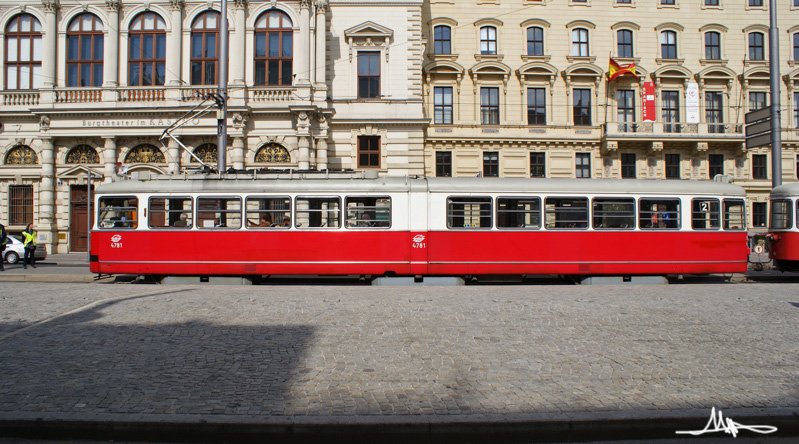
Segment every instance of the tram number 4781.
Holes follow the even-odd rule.
[[[426,247],[425,236],[420,234],[416,234],[412,239],[412,248],[419,249],[427,248]]]

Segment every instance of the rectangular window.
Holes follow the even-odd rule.
[[[341,199],[338,197],[298,197],[296,200],[296,215],[295,226],[299,228],[339,228],[341,219]]]
[[[192,197],[151,197],[149,200],[149,207],[148,222],[150,228],[159,228],[172,227],[182,229],[189,229],[193,226]]]
[[[675,0],[660,0],[660,4],[665,5],[673,5],[675,4]]]
[[[216,228],[237,229],[242,227],[242,213],[241,215],[242,205],[241,198],[237,197],[199,197],[197,200],[197,226],[200,228]]]
[[[709,154],[709,176],[712,180],[716,175],[724,175],[724,156],[721,154]]]
[[[100,197],[98,207],[98,224],[100,228],[137,228],[137,212],[138,200],[134,197],[124,196],[126,197]]]
[[[449,197],[447,201],[447,224],[448,228],[485,228],[490,229],[492,225],[492,218],[491,197]]]
[[[711,60],[721,60],[720,45],[720,33],[712,31],[705,33],[705,58]]]
[[[706,99],[705,103],[706,113],[706,121],[708,125],[708,133],[724,133],[725,129],[723,124],[723,97],[722,92],[714,91],[706,92]]]
[[[681,179],[680,168],[680,154],[665,154],[665,174],[667,179]]]
[[[757,92],[749,92],[749,111],[753,111],[765,108],[767,107],[767,93],[763,91]]]
[[[434,54],[451,54],[451,28],[448,26],[441,25],[434,28]]]
[[[589,57],[589,37],[588,30],[583,28],[579,28],[572,30],[572,56],[585,57]]]
[[[9,225],[26,225],[33,222],[33,185],[9,185]]]
[[[793,55],[793,60],[795,61],[799,61],[799,32],[793,34],[792,38],[793,44],[792,43],[793,49],[792,53]],[[795,5],[795,6],[799,6],[799,5]]]
[[[434,124],[453,124],[453,87],[434,87]]]
[[[662,31],[661,34],[661,57],[664,59],[676,59],[678,54],[677,49],[677,33],[674,31]]]
[[[543,28],[539,27],[531,27],[527,29],[527,55],[534,56],[544,56],[544,43]]]
[[[545,201],[545,223],[547,229],[583,229],[588,227],[588,198],[566,197],[548,197]]]
[[[681,213],[680,199],[639,199],[639,225],[640,229],[679,229],[681,225],[680,215]]]
[[[718,6],[719,4],[719,0],[704,0],[705,2],[704,4],[708,6]]]
[[[380,168],[380,136],[358,136],[358,168]]]
[[[633,32],[624,28],[623,30],[617,31],[617,44],[618,56],[622,58],[630,58],[634,57],[633,50]]]
[[[720,209],[719,199],[692,199],[692,228],[696,230],[719,229],[720,227],[720,217],[719,213]]]
[[[527,88],[527,109],[528,125],[546,125],[546,105],[545,88]]]
[[[591,113],[591,89],[573,89],[573,117],[574,125],[581,126],[589,126],[592,124]]]
[[[621,174],[622,178],[636,178],[636,155],[633,153],[621,153]]]
[[[575,174],[577,178],[590,178],[591,176],[590,170],[591,162],[590,157],[590,153],[575,153]]]
[[[499,157],[497,152],[483,152],[483,177],[499,177]]]
[[[346,226],[349,228],[389,228],[391,225],[391,199],[387,196],[374,197],[368,196],[362,197],[346,197]]]
[[[480,40],[481,54],[493,55],[497,54],[497,43],[496,28],[492,26],[485,26],[480,29]]]
[[[436,151],[436,177],[452,177],[452,155],[451,151]]]
[[[506,198],[501,197],[497,199],[497,228],[512,228],[539,229],[541,225],[541,203],[540,198],[536,197],[515,198],[511,197]]]
[[[746,228],[745,221],[745,201],[740,199],[724,199],[723,228],[726,230],[743,230]]]
[[[753,202],[753,227],[767,227],[767,202]]]
[[[789,229],[793,227],[792,222],[792,207],[791,200],[786,199],[784,200],[781,199],[777,200],[775,199],[771,201],[771,229]]]
[[[767,179],[767,155],[763,154],[757,154],[752,156],[752,175],[753,179]]]
[[[372,51],[363,51],[358,53],[358,98],[380,98],[380,53]]]
[[[634,199],[630,198],[593,198],[593,229],[635,229],[635,210]]]
[[[546,178],[546,152],[530,152],[530,177],[539,178]]]
[[[749,59],[755,61],[760,61],[765,60],[764,55],[764,34],[759,32],[753,32],[748,35],[749,49]]]
[[[288,229],[291,225],[291,199],[287,197],[251,197],[246,198],[246,214],[247,226],[253,228],[283,228]]]
[[[798,129],[799,129],[799,92],[794,92],[793,96],[794,102],[794,127]]]
[[[679,91],[662,91],[661,95],[662,119],[664,123],[664,132],[671,133],[677,133],[681,132],[681,127],[677,123],[680,119],[679,109],[680,103],[679,97],[680,93]]]
[[[754,6],[758,7],[763,6],[763,0],[748,0],[749,4],[749,6]]]
[[[636,128],[635,123],[635,92],[632,90],[617,90],[617,121],[620,122],[619,129],[622,132],[635,132]]]
[[[499,88],[493,87],[483,87],[480,89],[481,109],[481,125],[499,125]]]

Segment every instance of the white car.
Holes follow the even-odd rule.
[[[17,237],[12,235],[8,235],[8,241],[5,249],[2,253],[5,261],[10,264],[15,264],[20,262],[24,257],[24,249],[23,242]],[[46,258],[47,252],[45,246],[38,244],[35,253],[35,260],[40,261]]]

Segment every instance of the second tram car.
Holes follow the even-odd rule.
[[[739,186],[715,182],[593,179],[461,178],[359,178],[275,175],[265,178],[251,174],[226,175],[160,176],[147,180],[128,180],[98,186],[95,197],[95,225],[91,235],[91,272],[109,274],[220,276],[321,275],[409,276],[558,275],[654,275],[746,272],[748,256],[744,190]]]
[[[770,194],[771,215],[769,232],[771,240],[770,245],[771,257],[774,261],[774,266],[783,271],[799,271],[799,183],[792,183],[775,187]]]

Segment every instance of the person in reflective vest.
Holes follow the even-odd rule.
[[[4,251],[6,247],[8,239],[6,230],[4,226],[0,222],[0,271],[4,271],[4,262],[5,258]]]
[[[23,236],[24,254],[23,266],[26,270],[28,263],[34,268],[36,268],[35,262],[36,236],[36,232],[33,228],[33,223],[27,225],[27,227],[22,233]]]

